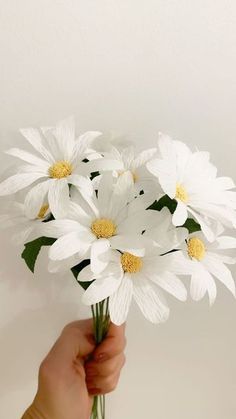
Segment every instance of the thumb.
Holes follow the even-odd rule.
[[[59,361],[63,360],[64,363],[68,363],[79,358],[85,358],[93,352],[96,346],[94,341],[92,337],[92,325],[88,319],[84,321],[77,321],[70,324],[65,327],[61,335],[49,353],[49,357],[52,356]]]

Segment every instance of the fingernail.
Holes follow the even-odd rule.
[[[108,359],[108,355],[105,353],[99,353],[101,354],[97,354],[95,357],[95,360],[99,362],[102,362]]]

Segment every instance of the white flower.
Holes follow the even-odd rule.
[[[21,167],[18,173],[8,178],[0,184],[0,196],[12,194],[29,186],[37,182],[28,192],[25,199],[25,209],[26,213],[29,218],[35,218],[39,211],[45,198],[48,197],[49,207],[55,218],[63,218],[67,214],[69,203],[69,184],[76,185],[85,194],[91,195],[93,191],[92,185],[89,180],[80,175],[89,175],[89,170],[96,171],[97,169],[91,160],[89,167],[83,161],[87,156],[86,151],[88,146],[92,140],[102,133],[94,131],[87,132],[76,139],[75,132],[74,118],[71,117],[58,123],[55,128],[51,128],[38,130],[31,128],[21,130],[21,132],[26,139],[34,148],[37,151],[38,155],[16,148],[10,149],[7,153],[29,163]],[[114,166],[116,162],[107,162],[103,161],[103,170],[106,170],[108,164],[110,169]]]
[[[169,210],[165,207],[160,211],[156,211],[156,223],[153,228],[148,230],[144,233],[145,237],[151,238],[157,245],[161,250],[163,254],[167,253],[176,249],[176,250],[180,248],[181,244],[185,241],[188,236],[188,229],[181,227],[175,227],[172,222],[172,216]]]
[[[156,148],[152,148],[144,150],[138,154],[136,153],[134,145],[133,146],[123,148],[123,149],[119,149],[115,147],[112,147],[111,151],[104,153],[104,158],[114,160],[120,163],[120,167],[118,171],[114,166],[113,174],[116,178],[121,177],[127,173],[127,172],[131,174],[134,187],[134,194],[138,194],[141,190],[150,192],[158,189],[158,184],[155,180],[155,178],[150,174],[146,168],[146,163],[154,156],[156,152]],[[156,196],[154,196],[153,201],[155,200]]]
[[[0,215],[0,228],[5,229],[10,228],[13,230],[12,239],[13,243],[17,244],[25,244],[26,242],[37,238],[37,229],[38,225],[48,218],[49,214],[49,206],[45,203],[41,208],[35,219],[31,219],[26,216],[25,211],[24,204],[19,202],[13,202],[7,209],[7,213]]]
[[[145,210],[151,201],[148,202],[149,195],[141,195],[128,204],[128,200],[130,195],[130,190],[133,186],[131,176],[128,172],[124,177],[120,177],[114,185],[112,173],[106,173],[102,177],[97,194],[94,192],[93,197],[84,199],[81,195],[72,193],[72,198],[68,215],[65,219],[51,221],[40,227],[40,234],[45,236],[52,237],[57,239],[50,249],[49,255],[50,259],[57,261],[64,260],[77,255],[77,264],[86,257],[91,259],[91,267],[94,272],[98,273],[104,269],[108,263],[110,247],[115,248],[121,241],[125,243],[126,237],[132,236],[136,236],[135,246],[140,249],[139,236],[145,230],[151,228],[156,224],[156,211],[149,210]]]
[[[118,133],[110,132],[112,133],[103,134],[100,136],[95,138],[90,144],[91,149],[95,152],[101,157],[105,152],[111,152],[114,147],[119,150],[121,151],[125,148],[127,148],[134,145],[132,141],[128,140],[123,136],[119,135],[116,134]]]
[[[203,298],[206,293],[208,293],[210,304],[211,306],[214,302],[217,294],[217,290],[214,277],[223,283],[235,297],[235,283],[231,273],[226,264],[232,264],[236,263],[236,258],[226,254],[226,250],[236,248],[236,238],[219,234],[214,242],[209,242],[201,232],[191,234],[185,244],[181,246],[183,251],[185,254],[184,259],[191,263],[192,267],[190,292],[193,299],[197,301]],[[176,254],[176,259],[181,258],[181,254]],[[182,264],[183,260],[180,261]]]
[[[175,272],[175,253],[170,253],[166,255],[162,256],[163,249],[152,240],[140,235],[139,241],[142,246],[142,253],[130,250],[136,246],[132,243],[132,237],[128,238],[130,242],[116,247],[119,251],[111,250],[110,261],[105,270],[96,275],[92,272],[90,265],[86,266],[79,274],[78,281],[90,281],[94,280],[85,292],[82,299],[85,304],[90,305],[97,303],[109,297],[109,311],[112,322],[119,325],[126,321],[131,302],[133,297],[146,318],[153,323],[157,323],[166,321],[169,315],[169,309],[163,296],[161,288],[181,301],[185,301],[187,297],[187,292],[183,284],[177,276]]]
[[[189,213],[194,217],[201,226],[202,231],[210,242],[214,240],[215,234],[210,224],[210,220],[216,220],[220,222],[225,226],[236,227],[236,192],[231,191],[235,186],[231,178],[225,177],[217,177],[217,170],[209,161],[209,152],[191,152],[189,148],[183,143],[179,141],[174,141],[167,136],[160,134],[158,144],[160,157],[152,160],[147,163],[148,170],[159,179],[160,184],[165,194],[177,201],[177,207],[173,215],[173,224],[177,226],[183,225],[187,218]]]

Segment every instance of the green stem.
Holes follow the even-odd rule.
[[[109,297],[105,300],[101,301],[101,302],[91,306],[92,313],[93,319],[94,331],[94,335],[97,346],[102,342],[106,335],[108,331],[110,321],[109,312]],[[105,419],[105,395],[99,395],[94,397],[92,412],[91,419]]]

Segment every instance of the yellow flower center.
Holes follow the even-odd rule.
[[[192,258],[194,258],[200,261],[205,257],[206,249],[205,245],[203,242],[203,241],[196,237],[192,237],[194,238],[189,239],[187,245],[188,255]]]
[[[73,168],[70,162],[63,160],[62,160],[54,163],[49,169],[49,175],[51,178],[55,178],[60,179],[68,176],[71,175]]]
[[[49,208],[49,206],[50,205],[46,204],[42,206],[37,216],[38,219],[43,219],[45,216]]]
[[[138,178],[137,174],[135,172],[131,172],[131,174],[133,178],[134,183],[137,182]],[[127,172],[124,170],[122,171],[118,171],[118,176],[120,176],[125,173]]]
[[[104,218],[103,218],[95,220],[92,224],[91,227],[92,232],[96,235],[97,238],[109,238],[115,235],[116,233],[116,226],[112,220]]]
[[[137,182],[138,178],[136,173],[134,172],[132,172],[132,175],[134,183]]]
[[[176,194],[175,198],[177,198],[181,200],[182,202],[187,203],[189,199],[188,193],[187,192],[185,188],[181,184],[177,184],[176,187]]]
[[[124,252],[121,257],[121,261],[122,267],[124,272],[132,273],[136,273],[140,271],[143,265],[143,263],[142,258],[131,254],[127,252]]]

